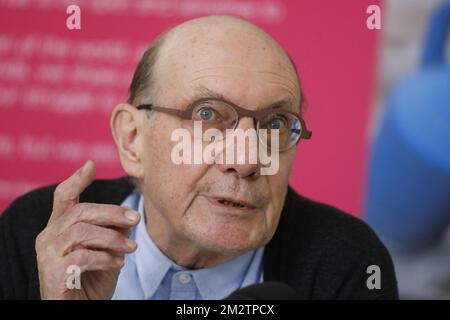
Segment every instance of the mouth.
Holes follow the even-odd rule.
[[[257,207],[247,201],[239,199],[227,197],[206,197],[210,203],[216,206],[229,209],[244,211],[251,212],[249,211],[253,211],[258,208]]]

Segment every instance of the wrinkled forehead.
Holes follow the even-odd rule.
[[[295,103],[299,103],[300,96],[298,79],[294,67],[283,49],[269,36],[253,25],[230,24],[206,26],[202,24],[176,29],[168,35],[158,55],[158,61],[154,70],[157,86],[161,92],[168,94],[176,92],[183,96],[197,92],[196,88],[205,87],[235,99],[237,103],[263,103],[270,99],[290,98]]]

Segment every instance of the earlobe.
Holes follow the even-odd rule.
[[[143,178],[143,167],[141,161],[139,143],[139,130],[137,113],[138,111],[131,105],[124,103],[116,106],[112,113],[110,123],[112,134],[116,144],[122,167],[127,174],[136,178]]]

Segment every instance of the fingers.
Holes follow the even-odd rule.
[[[81,248],[72,252],[63,258],[46,265],[38,264],[39,283],[40,295],[42,299],[110,299],[115,289],[120,270],[124,265],[124,255],[117,256],[108,252],[98,251]]]
[[[110,229],[118,231],[120,233],[127,238],[129,238],[130,237],[132,232],[132,228],[125,228],[111,227]]]
[[[50,228],[51,230],[55,230],[55,235],[57,235],[69,228],[70,226],[80,222],[83,222],[99,226],[110,227],[123,228],[127,229],[138,224],[140,217],[140,213],[136,211],[131,210],[128,208],[115,205],[105,204],[85,203],[81,203],[75,205],[62,216],[54,221]]]
[[[120,269],[124,264],[124,255],[137,249],[136,241],[128,239],[133,227],[140,221],[140,213],[127,208],[115,205],[87,203],[79,203],[79,196],[93,181],[95,177],[95,164],[91,161],[87,161],[79,170],[66,180],[57,186],[54,193],[53,210],[47,226],[36,238],[35,247],[41,293],[41,297],[52,298],[84,298],[97,295],[101,297],[110,297],[115,287]],[[81,291],[68,290],[66,279],[69,279],[66,269],[71,266],[78,266],[81,273],[92,271],[115,271],[107,272],[89,273],[89,280],[82,287]]]
[[[64,263],[67,267],[71,265],[74,265],[79,267],[82,273],[86,271],[112,270],[116,270],[121,268],[124,264],[124,256],[115,256],[107,252],[102,251],[98,251],[86,249],[79,249],[68,254],[65,259]]]
[[[118,231],[81,222],[73,225],[65,232],[58,236],[53,246],[55,247],[50,249],[50,251],[61,257],[68,254],[76,249],[81,248],[106,251],[115,255],[133,252],[137,246],[135,241],[128,238]]]
[[[89,186],[93,181],[95,177],[95,165],[93,161],[89,160],[70,177],[57,186],[54,193],[53,210],[49,222],[50,223],[55,219],[61,216],[68,209],[78,203],[79,196],[87,186]]]

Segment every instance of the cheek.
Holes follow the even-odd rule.
[[[175,196],[186,195],[190,193],[194,188],[197,182],[204,174],[208,170],[208,165],[198,165],[176,164],[171,160],[171,146],[166,144],[166,148],[160,145],[149,151],[149,154],[146,158],[144,166],[145,170],[145,177],[147,181],[149,181],[156,190],[162,189],[162,190],[166,189]]]
[[[155,134],[151,143],[146,146],[145,155],[143,159],[145,192],[151,200],[156,208],[163,212],[175,217],[183,215],[193,196],[193,192],[198,181],[205,173],[208,169],[208,165],[195,165],[175,164],[171,158],[171,153],[174,143],[170,141],[170,136],[165,135],[163,136]]]
[[[275,202],[279,202],[284,200],[284,196],[286,192],[289,181],[294,160],[295,154],[294,150],[292,150],[287,152],[280,154],[279,163],[280,161],[279,169],[277,174],[268,176],[268,184],[271,189],[272,198]]]
[[[279,173],[277,175],[269,176],[268,179],[268,183],[270,190],[272,201],[274,203],[281,203],[284,199],[284,197],[286,193],[289,181],[290,176],[290,172],[291,171],[286,168],[284,169],[280,169]]]

